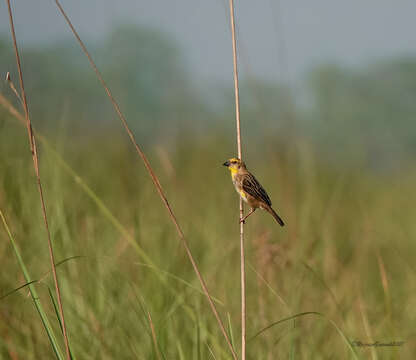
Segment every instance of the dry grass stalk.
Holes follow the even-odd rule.
[[[39,162],[35,137],[33,131],[29,113],[26,95],[24,87],[23,76],[21,65],[20,57],[18,49],[10,0],[6,0],[9,15],[10,27],[13,43],[15,53],[21,91],[21,97],[18,96],[22,103],[24,110],[32,158],[36,175],[38,189],[40,197],[43,217],[47,235],[48,245],[51,265],[55,287],[58,303],[59,311],[61,319],[62,329],[65,345],[67,359],[70,360],[71,358],[69,349],[69,345],[65,321],[61,296],[58,279],[56,271],[53,249],[47,216],[39,168]],[[6,80],[10,80],[9,74]]]
[[[194,259],[183,232],[165,195],[158,178],[154,172],[146,156],[141,148],[136,141],[134,136],[127,123],[127,121],[122,112],[117,102],[110,91],[85,45],[78,34],[69,18],[58,0],[55,0],[56,5],[67,23],[89,61],[91,66],[110,100],[123,126],[136,150],[136,151],[142,160],[156,188],[158,193],[168,212],[171,220],[175,226],[179,237],[181,240],[190,261],[206,296],[223,335],[228,345],[234,359],[237,360],[237,356],[227,333],[203,278]]]
[[[158,348],[156,335],[153,322],[149,310],[147,313],[150,326],[151,330],[152,338],[155,350],[156,355],[158,360],[161,360],[161,356]]]
[[[42,213],[48,239],[49,254],[52,270],[53,278],[55,285],[56,294],[58,301],[59,312],[60,314],[65,345],[65,349],[67,360],[71,359],[69,348],[68,336],[65,323],[64,312],[62,304],[61,292],[59,288],[58,276],[57,276],[51,236],[49,229],[48,218],[46,214],[46,207],[43,192],[42,183],[40,178],[39,163],[39,158],[38,156],[35,137],[33,133],[32,124],[30,120],[29,112],[23,79],[23,74],[20,59],[19,50],[17,46],[16,33],[14,27],[12,9],[10,4],[10,0],[6,0],[9,13],[10,29],[13,41],[13,45],[16,57],[17,71],[18,69],[21,94],[19,98],[21,100],[25,114],[27,131],[28,131],[30,149],[32,153],[33,166],[34,166],[40,199],[42,207]],[[10,75],[8,74],[7,80],[10,80]]]
[[[241,133],[240,118],[239,90],[238,79],[238,68],[237,53],[235,29],[234,0],[229,0],[230,12],[230,16],[232,40],[233,56],[234,83],[235,97],[236,126],[237,142],[238,158],[242,159]],[[240,255],[241,277],[241,354],[242,360],[246,360],[246,309],[245,272],[245,261],[244,238],[244,223],[240,221]],[[243,219],[243,202],[240,196],[239,207],[239,218]]]

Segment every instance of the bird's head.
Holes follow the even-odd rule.
[[[242,169],[246,169],[245,163],[241,160],[237,158],[231,158],[224,163],[223,166],[225,166],[232,172],[230,173],[235,173],[239,170]]]

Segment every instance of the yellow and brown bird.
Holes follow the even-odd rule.
[[[223,165],[227,167],[230,171],[233,183],[237,192],[241,197],[251,208],[250,212],[239,221],[243,222],[258,208],[263,209],[270,213],[281,226],[284,226],[284,222],[274,210],[273,210],[271,201],[267,193],[254,176],[248,171],[244,162],[237,158],[231,158],[224,163]]]

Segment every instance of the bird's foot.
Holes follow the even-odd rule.
[[[244,218],[239,220],[239,224],[243,223],[244,225],[246,222]]]

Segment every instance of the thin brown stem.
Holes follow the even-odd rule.
[[[24,110],[32,158],[36,175],[38,189],[40,197],[43,218],[46,230],[51,265],[60,314],[63,334],[65,345],[67,360],[71,359],[69,348],[69,345],[65,321],[61,296],[58,279],[56,271],[53,248],[49,227],[41,180],[39,168],[39,160],[37,151],[36,142],[32,128],[24,85],[20,57],[18,49],[10,0],[6,0],[9,15],[10,27],[12,37],[20,83],[21,93],[20,100],[21,98]]]
[[[233,56],[233,70],[234,80],[235,102],[236,121],[237,145],[238,156],[241,160],[242,158],[241,133],[240,122],[240,112],[239,91],[238,68],[237,48],[236,43],[235,25],[234,2],[233,0],[229,0],[230,11],[231,25],[232,42]]]
[[[245,266],[244,231],[244,221],[242,221],[244,213],[242,197],[240,197],[239,207],[240,223],[240,256],[241,278],[241,359],[246,360],[246,297],[245,284],[246,283]],[[238,157],[242,160],[241,130],[240,119],[239,84],[238,77],[238,66],[235,24],[235,17],[234,2],[233,0],[229,0],[231,29],[232,39],[233,59],[234,79],[235,101],[236,125],[237,143]]]
[[[185,249],[187,255],[190,261],[208,301],[212,311],[217,321],[221,331],[228,345],[234,359],[237,360],[237,356],[217,310],[203,278],[199,270],[182,230],[170,205],[165,195],[162,187],[158,178],[154,172],[146,156],[141,148],[136,141],[134,135],[130,129],[126,120],[118,104],[104,80],[101,74],[93,60],[85,45],[78,34],[69,18],[58,0],[55,0],[57,7],[67,23],[89,61],[91,66],[109,98],[123,126],[136,150],[136,151],[142,160],[156,188],[158,193],[168,212],[171,220],[175,226],[178,235]]]
[[[150,326],[151,330],[152,338],[155,350],[156,355],[158,360],[162,360],[161,359],[160,353],[158,348],[156,335],[153,322],[149,310],[147,313]]]

